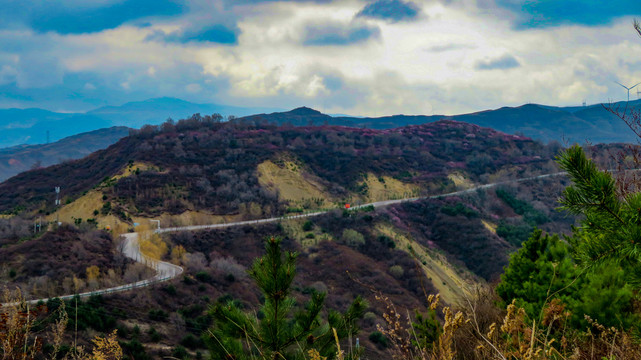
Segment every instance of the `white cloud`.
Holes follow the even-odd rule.
[[[512,29],[513,15],[477,7],[475,0],[421,3],[423,16],[412,22],[392,23],[354,18],[367,2],[359,0],[334,1],[330,3],[265,2],[259,5],[224,7],[219,2],[192,0],[190,13],[180,18],[160,20],[144,28],[127,25],[98,33],[66,36],[41,34],[15,33],[19,41],[11,40],[12,34],[0,33],[0,85],[15,81],[24,88],[60,85],[66,74],[90,74],[94,77],[79,84],[78,89],[86,82],[103,90],[105,82],[115,89],[143,97],[172,96],[236,104],[257,103],[279,107],[306,105],[329,112],[374,115],[398,113],[458,113],[532,102],[560,105],[579,104],[584,98],[590,103],[625,98],[626,92],[612,81],[628,82],[641,81],[641,41],[630,26],[630,19],[622,18],[610,26],[593,27],[571,26],[519,31]],[[352,24],[356,21],[362,26],[375,26],[381,30],[378,40],[338,46],[304,46],[304,36],[309,24]],[[237,18],[240,31],[236,46],[194,42],[183,44],[145,40],[155,31],[171,32],[218,22],[233,26]],[[502,58],[507,53],[521,65],[503,70],[481,71],[478,64]],[[30,43],[31,38],[43,52],[23,51],[20,45]],[[19,65],[4,60],[13,56],[20,58]]]
[[[186,91],[190,93],[197,93],[201,91],[202,89],[201,85],[194,83],[187,85],[185,88]]]
[[[29,53],[21,55],[18,63],[16,79],[18,87],[25,89],[34,88],[45,88],[60,84],[62,83],[64,72],[63,67],[58,58],[50,56],[46,54],[34,53]]]
[[[13,67],[8,65],[3,65],[0,69],[0,85],[11,83],[15,81],[16,81],[17,70]]]

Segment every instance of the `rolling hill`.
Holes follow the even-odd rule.
[[[195,113],[208,114],[218,113],[224,116],[233,115],[242,116],[264,111],[274,111],[278,109],[258,108],[249,108],[212,104],[197,104],[174,98],[163,97],[128,103],[118,106],[109,106],[96,109],[83,113],[60,113],[39,109],[0,109],[0,148],[26,144],[43,144],[47,142],[47,131],[52,142],[60,139],[85,132],[116,126],[136,128],[146,124],[158,124],[163,122],[168,118],[180,119],[188,117]]]
[[[126,103],[120,106],[106,106],[83,113],[57,113],[40,109],[0,109],[0,148],[24,144],[46,143],[48,131],[52,141],[84,132],[115,126],[138,128],[146,124],[158,125],[168,118],[178,119],[185,118],[197,113],[208,115],[216,113],[240,117],[244,120],[259,123],[264,122],[281,125],[305,126],[322,124],[377,129],[388,129],[402,126],[423,124],[445,119],[467,122],[501,131],[510,134],[521,134],[542,141],[556,140],[563,143],[586,142],[596,143],[635,142],[636,138],[619,118],[610,113],[601,104],[582,107],[557,107],[533,104],[482,111],[468,114],[452,115],[399,115],[376,117],[331,116],[310,108],[304,107],[285,112],[267,112],[275,109],[237,107],[213,104],[196,104],[174,98],[157,98],[144,101]],[[638,110],[641,105],[641,100],[630,102],[629,106]],[[622,102],[612,106],[623,108],[626,104]]]
[[[510,134],[522,134],[528,137],[546,142],[554,140],[564,143],[583,143],[587,141],[597,143],[635,142],[637,139],[622,120],[605,109],[601,104],[582,107],[555,107],[533,104],[528,104],[517,107],[506,107],[467,114],[455,115],[398,115],[378,117],[351,117],[341,116],[333,117],[312,109],[304,107],[287,112],[252,115],[242,119],[258,123],[263,122],[281,125],[289,124],[295,126],[320,125],[324,124],[377,129],[384,129],[402,126],[423,124],[443,120],[452,120],[465,122],[487,127]],[[638,110],[641,106],[641,100],[629,102],[630,107]],[[624,109],[626,103],[614,103],[612,107]]]
[[[21,172],[40,167],[45,167],[69,160],[79,159],[88,155],[95,151],[106,148],[120,139],[128,135],[130,129],[126,127],[111,127],[71,136],[49,144],[31,145],[22,145],[0,149],[0,181],[3,181]]]

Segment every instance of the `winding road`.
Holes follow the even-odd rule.
[[[382,207],[407,202],[456,196],[471,193],[483,189],[491,188],[505,184],[516,183],[535,180],[552,177],[567,175],[567,171],[547,174],[518,179],[510,180],[477,186],[466,189],[444,194],[435,195],[382,201],[374,202],[351,207],[349,210],[357,209],[371,206],[376,207]],[[226,223],[221,224],[199,225],[161,228],[154,231],[157,233],[188,231],[223,228],[236,226],[251,225],[281,221],[288,219],[293,219],[319,216],[333,210],[325,210],[314,212],[289,216],[274,217],[270,218]]]
[[[26,304],[34,305],[42,301],[46,303],[49,300],[56,298],[63,300],[73,299],[76,295],[82,298],[96,295],[109,294],[119,292],[129,291],[135,289],[145,287],[172,279],[183,273],[183,268],[170,263],[154,260],[141,253],[138,241],[138,233],[128,233],[121,236],[124,238],[120,246],[123,255],[137,262],[142,263],[156,271],[155,275],[148,279],[109,288],[86,292],[77,294],[73,294],[49,298],[37,299],[25,301]],[[5,303],[1,306],[7,306],[16,305],[16,303]]]
[[[65,300],[74,298],[75,296],[84,297],[128,291],[148,286],[173,279],[183,273],[183,268],[179,266],[166,262],[151,259],[140,252],[138,240],[138,233],[129,233],[121,235],[124,239],[120,246],[122,253],[127,257],[141,263],[155,270],[156,274],[151,278],[119,286],[76,294],[67,295],[56,297]],[[371,206],[376,207],[382,207],[407,202],[456,196],[471,193],[483,189],[491,188],[505,184],[516,183],[558,176],[566,176],[566,172],[553,173],[512,180],[508,180],[474,187],[449,193],[429,196],[380,201],[354,206],[348,210],[352,210]],[[268,223],[285,220],[318,216],[333,210],[325,210],[310,213],[295,215],[226,223],[222,224],[199,225],[178,227],[162,228],[154,231],[157,233],[191,231]],[[44,298],[25,301],[29,304],[36,304],[41,301],[46,302],[53,298]],[[1,306],[16,305],[12,303],[6,303]]]

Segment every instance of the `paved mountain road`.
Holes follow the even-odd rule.
[[[350,210],[357,209],[370,206],[381,207],[407,202],[455,196],[471,193],[482,189],[486,189],[505,184],[522,182],[536,180],[550,177],[563,176],[568,174],[565,172],[554,173],[541,175],[518,179],[505,181],[477,186],[467,189],[444,194],[428,196],[389,200],[374,202],[351,207]],[[201,225],[161,228],[154,231],[158,233],[190,231],[223,228],[237,226],[260,224],[281,221],[287,219],[292,219],[319,216],[333,210],[326,210],[309,213],[289,216],[276,217],[263,219],[234,222],[220,224]]]
[[[138,240],[138,233],[128,233],[123,235],[124,239],[120,247],[122,252],[125,256],[152,268],[157,272],[152,278],[110,288],[82,293],[76,295],[83,297],[127,291],[148,286],[175,278],[183,273],[183,268],[163,261],[152,260],[140,252]],[[378,207],[383,207],[400,203],[462,195],[484,189],[495,187],[504,184],[515,183],[567,175],[566,171],[524,178],[482,185],[467,189],[439,195],[380,201],[354,206],[350,210],[371,206]],[[165,228],[154,231],[158,233],[189,231],[223,228],[237,226],[251,225],[281,221],[287,219],[292,219],[318,216],[333,210],[326,210],[305,214],[235,222],[221,224],[199,225]],[[35,304],[41,301],[46,302],[49,298],[26,301],[30,304]],[[64,300],[73,298],[76,294],[57,297]],[[4,306],[12,304],[1,304]]]
[[[77,295],[82,298],[92,296],[133,290],[139,288],[146,287],[154,284],[172,279],[183,273],[183,268],[170,263],[154,260],[142,254],[140,251],[138,240],[138,233],[129,233],[122,235],[124,238],[120,246],[122,253],[127,257],[143,264],[155,270],[156,274],[152,277],[148,279],[109,288],[86,292],[77,294],[73,294],[55,297],[64,300],[68,300],[73,298]],[[46,302],[53,298],[45,298],[25,301],[30,305],[34,305],[41,301]],[[15,305],[15,303],[6,303],[1,306],[8,306]]]

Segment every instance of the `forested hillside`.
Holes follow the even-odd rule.
[[[287,162],[295,165],[303,177],[313,178],[326,196],[338,202],[368,196],[367,176],[389,177],[405,184],[412,184],[417,194],[431,194],[454,188],[451,175],[456,173],[472,182],[486,182],[494,176],[514,178],[554,170],[553,158],[559,148],[538,143],[526,138],[502,133],[468,124],[449,121],[387,130],[373,130],[326,126],[293,128],[245,123],[218,123],[205,118],[193,118],[176,123],[166,123],[158,127],[148,126],[106,150],[97,152],[84,159],[49,168],[30,171],[0,184],[0,210],[6,213],[18,209],[50,211],[51,185],[64,183],[64,195],[69,199],[76,198],[132,163],[145,163],[148,169],[110,183],[107,194],[127,214],[156,215],[163,212],[178,213],[188,210],[207,209],[215,214],[239,214],[242,204],[256,203],[265,214],[278,214],[284,211],[284,201],[276,202],[277,190],[261,187],[257,167],[268,160],[283,168]]]
[[[144,252],[185,267],[185,275],[172,283],[92,301],[111,320],[98,326],[100,332],[118,327],[120,338],[135,359],[145,350],[151,354],[168,354],[153,344],[185,347],[194,353],[206,349],[198,336],[213,323],[206,310],[209,303],[234,298],[248,308],[260,302],[261,295],[245,272],[260,253],[265,237],[282,237],[285,248],[299,252],[297,280],[293,284],[296,299],[305,299],[316,291],[328,292],[326,307],[342,311],[359,295],[369,302],[362,323],[363,344],[371,356],[381,356],[386,348],[376,326],[384,323],[385,304],[378,300],[374,289],[402,308],[427,310],[424,293],[440,293],[444,302],[453,305],[469,294],[473,285],[497,282],[509,257],[535,228],[568,233],[575,219],[553,210],[566,181],[561,176],[516,183],[509,180],[559,171],[554,159],[561,147],[460,122],[446,121],[386,130],[359,129],[334,126],[279,127],[243,121],[221,123],[209,117],[197,117],[144,128],[90,157],[24,173],[0,184],[0,206],[5,214],[1,225],[7,240],[0,256],[7,265],[1,278],[9,284],[20,286],[27,297],[61,295],[72,288],[79,292],[149,276],[140,268],[117,259],[118,233],[151,227],[150,219],[160,219],[162,227],[237,221],[331,209],[326,215],[268,225],[169,234],[143,241]],[[350,212],[344,207],[375,201],[437,195],[495,182],[506,182],[497,187],[445,198],[434,198],[377,209],[368,207]],[[32,234],[29,219],[35,216],[46,222],[58,219],[77,228]],[[74,259],[42,255],[50,245],[78,252],[82,243],[82,256]],[[90,246],[86,239],[103,239],[111,234],[114,240],[108,257],[94,246],[106,246],[104,240]],[[62,206],[56,209],[51,184],[62,184]],[[13,262],[8,259],[39,258],[39,262]],[[136,342],[144,343],[147,350],[136,349]],[[136,335],[136,328],[145,329],[146,335]],[[607,160],[604,150],[597,152]],[[63,265],[72,260],[74,267]]]

